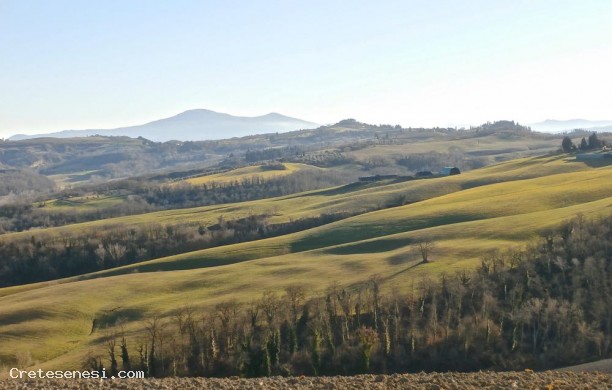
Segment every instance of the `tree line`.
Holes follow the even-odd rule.
[[[173,185],[166,185],[136,180],[127,180],[67,190],[58,195],[58,200],[68,200],[72,197],[95,196],[116,196],[124,198],[121,203],[89,210],[80,210],[76,208],[70,211],[61,210],[57,211],[47,206],[45,201],[35,201],[27,197],[17,198],[10,202],[0,206],[0,233],[24,231],[33,228],[55,227],[78,223],[162,210],[204,206],[218,204],[242,202],[286,195],[311,190],[345,184],[347,180],[339,175],[325,172],[311,172],[299,171],[289,175],[266,179],[256,176],[226,183],[213,183],[194,185],[184,182]]]
[[[588,138],[588,140],[583,136],[579,145],[575,145],[570,137],[566,136],[562,139],[561,148],[566,153],[577,151],[583,151],[596,150],[601,148],[607,145],[606,141],[599,139],[596,132],[593,132]]]
[[[612,356],[612,228],[612,216],[591,221],[579,216],[557,229],[544,233],[538,243],[524,250],[493,254],[485,258],[476,270],[441,276],[437,281],[426,279],[413,283],[402,294],[395,289],[383,290],[384,278],[374,275],[364,282],[349,286],[331,285],[322,296],[308,296],[306,286],[287,285],[282,292],[265,291],[260,298],[249,302],[226,301],[205,312],[186,305],[163,318],[152,314],[144,322],[144,332],[126,335],[121,321],[97,332],[104,332],[106,354],[89,356],[84,366],[115,372],[119,369],[141,369],[153,377],[180,376],[352,375],[363,373],[385,373],[453,370],[457,371],[535,369],[547,369],[586,362]]]
[[[277,236],[315,227],[355,215],[355,213],[337,212],[302,218],[283,223],[268,224],[268,214],[254,215],[234,220],[226,220],[221,216],[217,223],[206,226],[201,224],[189,223],[166,225],[151,223],[144,226],[127,226],[119,224],[107,227],[103,230],[80,233],[62,233],[58,235],[42,233],[8,241],[0,240],[0,287],[10,286],[50,280],[89,273],[167,256],[225,245]]]

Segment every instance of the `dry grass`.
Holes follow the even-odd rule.
[[[559,158],[552,157],[543,159],[523,159],[452,177],[369,187],[347,193],[337,189],[313,192],[270,200],[200,209],[201,217],[220,212],[240,214],[251,208],[278,205],[279,218],[338,207],[347,208],[392,195],[404,194],[428,200],[400,207],[373,212],[295,234],[178,255],[66,280],[0,289],[0,362],[11,363],[19,351],[30,352],[38,367],[57,368],[77,368],[89,352],[101,348],[99,331],[90,336],[92,320],[102,318],[104,311],[119,307],[108,321],[121,317],[128,318],[127,331],[137,333],[142,327],[138,319],[156,314],[168,315],[182,305],[189,304],[203,310],[229,298],[245,301],[258,297],[265,289],[279,289],[291,283],[301,283],[315,295],[335,281],[345,285],[355,285],[373,274],[380,274],[386,288],[410,289],[421,279],[476,266],[484,254],[495,249],[521,247],[541,230],[555,226],[579,213],[592,216],[612,213],[612,195],[609,190],[612,168],[606,167],[595,169]],[[421,265],[413,244],[424,237],[437,242],[431,263]],[[150,214],[131,218],[189,218],[192,209]]]
[[[304,171],[323,170],[320,168],[306,164],[292,163],[283,163],[286,169],[282,170],[268,170],[264,169],[259,165],[240,168],[221,173],[191,178],[176,182],[175,184],[186,182],[193,185],[211,184],[214,183],[221,185],[233,183],[240,183],[244,180],[250,180],[254,178],[265,180],[281,177],[293,174],[299,171]]]

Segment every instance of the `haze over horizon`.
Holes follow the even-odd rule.
[[[477,125],[487,121],[506,119],[528,124],[549,119],[611,120],[612,116],[610,105],[612,57],[612,3],[605,1],[525,1],[492,4],[486,1],[386,2],[348,6],[341,2],[316,1],[301,5],[272,1],[259,1],[235,6],[187,0],[173,3],[78,1],[36,3],[2,0],[0,10],[0,137],[75,129],[105,129],[142,124],[192,109],[203,108],[239,116],[258,116],[273,112],[322,124],[353,118],[372,124],[384,123],[417,126]]]

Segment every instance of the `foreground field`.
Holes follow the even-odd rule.
[[[455,390],[474,389],[612,389],[612,375],[599,373],[552,372],[548,371],[539,373],[523,372],[438,373],[428,373],[393,375],[363,375],[348,377],[339,376],[333,377],[279,377],[246,379],[234,378],[223,379],[209,378],[187,378],[127,380],[5,380],[0,382],[0,389],[112,389],[283,389],[451,389]]]
[[[599,372],[603,373],[612,374],[612,359],[606,359],[597,361],[564,368],[559,371],[567,371],[582,372],[586,371],[591,372]]]

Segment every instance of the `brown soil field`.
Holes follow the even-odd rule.
[[[612,359],[604,359],[606,360],[601,360],[589,363],[582,364],[559,369],[561,371],[574,371],[578,372],[585,371],[599,371],[597,372],[612,374]]]
[[[136,389],[217,389],[221,390],[240,389],[390,389],[445,389],[449,390],[462,389],[612,389],[612,375],[598,372],[572,372],[550,371],[534,373],[528,371],[522,372],[438,373],[401,374],[391,375],[371,375],[324,377],[299,377],[241,378],[180,378],[129,380],[21,380],[17,379],[0,381],[0,389]]]

